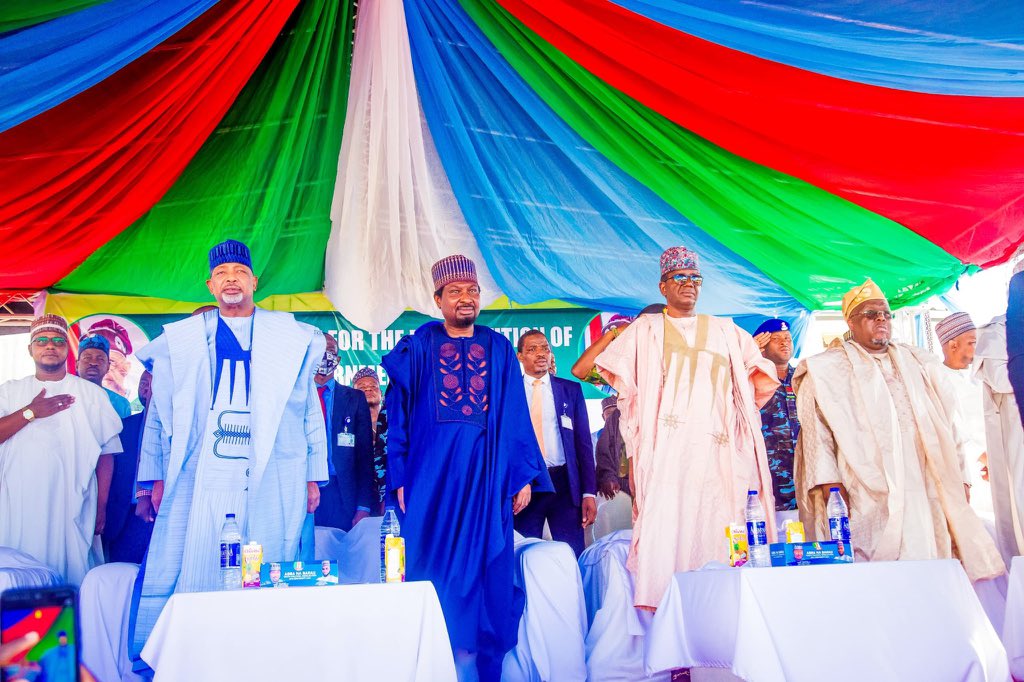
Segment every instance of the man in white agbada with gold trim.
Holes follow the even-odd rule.
[[[66,372],[69,332],[65,319],[55,315],[43,315],[31,323],[29,351],[37,368],[34,375],[0,385],[0,546],[11,547],[28,554],[57,571],[71,584],[79,585],[88,570],[104,560],[96,528],[98,498],[96,469],[100,455],[122,452],[118,435],[123,427],[103,388]]]
[[[152,504],[158,512],[150,547],[138,579],[133,600],[132,655],[137,658],[166,601],[175,592],[220,590],[219,537],[226,513],[235,513],[244,539],[262,544],[264,561],[298,561],[301,529],[306,516],[319,505],[319,483],[328,479],[325,425],[313,378],[326,350],[322,332],[295,320],[291,314],[257,309],[252,301],[257,284],[248,247],[230,239],[210,250],[208,286],[219,308],[164,326],[164,333],[136,354],[153,374],[151,400],[141,448],[138,481],[153,482]]]
[[[972,581],[996,577],[1005,570],[994,542],[969,504],[960,464],[963,459],[961,438],[955,431],[956,395],[939,360],[926,350],[891,342],[891,309],[882,291],[870,279],[844,296],[842,309],[853,339],[801,362],[793,379],[801,427],[795,458],[795,474],[800,515],[810,535],[817,539],[828,539],[826,506],[830,487],[838,485],[849,505],[852,542],[857,557],[862,560],[879,560],[959,558]]]
[[[597,368],[618,394],[619,422],[631,468],[630,478],[634,494],[634,529],[627,566],[636,576],[635,605],[650,610],[656,609],[674,572],[698,569],[710,561],[728,562],[728,549],[723,534],[726,525],[743,521],[748,489],[758,490],[767,515],[768,537],[775,536],[773,488],[761,428],[760,407],[768,401],[779,384],[775,364],[764,358],[751,336],[728,319],[695,314],[702,283],[697,254],[683,247],[672,247],[661,256],[661,292],[667,303],[662,315],[641,315],[596,358]]]

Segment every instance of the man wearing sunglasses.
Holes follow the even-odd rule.
[[[893,342],[890,305],[879,287],[869,279],[843,296],[842,309],[853,339],[801,363],[793,377],[801,426],[795,457],[798,509],[812,540],[829,539],[827,507],[830,486],[838,486],[849,506],[851,539],[859,560],[912,560],[958,558],[973,581],[999,576],[1006,569],[990,535],[968,503],[961,466],[963,441],[955,426],[956,392],[939,359],[925,349]]]
[[[36,366],[35,375],[0,384],[0,546],[13,547],[50,566],[72,584],[78,585],[88,570],[102,562],[102,553],[96,527],[98,502],[97,464],[101,456],[122,452],[119,436],[122,424],[103,389],[66,371],[69,331],[64,318],[46,314],[31,323],[29,351]]]
[[[635,605],[652,611],[658,605],[674,572],[698,569],[710,561],[728,562],[728,545],[722,539],[722,528],[743,519],[748,489],[759,490],[764,510],[773,510],[772,481],[761,431],[760,407],[772,396],[779,383],[775,366],[761,354],[752,337],[728,319],[696,314],[696,307],[704,282],[696,253],[684,247],[672,247],[662,254],[660,290],[666,301],[661,315],[641,315],[596,358],[599,371],[618,393],[619,424],[631,464],[630,479],[634,495],[634,532],[627,565],[636,576]],[[774,517],[768,514],[768,534],[774,538]]]

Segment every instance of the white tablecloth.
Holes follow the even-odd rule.
[[[455,668],[444,620],[433,586],[427,582],[273,589],[203,593],[181,593],[173,595],[165,607],[141,655],[156,672],[155,682],[247,680],[318,680],[455,682]]]
[[[526,608],[520,623],[518,645],[507,656],[503,664],[503,681],[508,682],[535,682],[546,681],[583,682],[586,678],[584,643],[587,625],[579,573],[574,555],[567,544],[524,538],[516,534],[516,582],[526,593]],[[316,557],[340,559],[340,581],[346,585],[379,581],[379,535],[382,517],[370,517],[360,522],[348,533],[334,528],[316,527]]]
[[[661,603],[645,642],[646,667],[653,671],[692,666],[725,667],[749,682],[800,682],[804,680],[888,680],[1001,681],[1008,679],[1006,653],[958,561],[938,561],[861,563],[852,565],[706,570],[677,574]]]
[[[1011,673],[1016,680],[1024,680],[1024,556],[1015,556],[1012,561],[1010,574],[1003,634],[1003,639],[1009,659]]]
[[[527,594],[527,607],[520,625],[518,646],[507,657],[504,668],[507,681],[563,680],[570,682],[586,679],[584,667],[584,640],[587,624],[580,580],[575,560],[567,544],[520,539],[516,543],[516,579]],[[90,669],[110,672],[98,678],[106,682],[133,682],[137,679],[131,671],[121,641],[127,628],[132,585],[137,568],[133,565],[112,564],[94,569],[83,584],[83,658]],[[340,559],[340,581],[347,584],[375,582],[379,579],[379,517],[371,517],[361,522],[349,533],[331,528],[316,527],[316,557]]]
[[[25,553],[8,547],[0,547],[0,592],[11,588],[52,586],[61,584],[63,581],[59,573]]]

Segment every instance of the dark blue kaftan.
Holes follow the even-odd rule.
[[[404,487],[406,514],[402,529],[407,544],[407,579],[431,581],[437,590],[453,648],[477,652],[482,682],[492,680],[504,654],[515,645],[523,603],[514,593],[512,497],[528,483],[534,483],[533,492],[553,490],[531,425],[519,365],[509,340],[486,327],[476,326],[472,337],[451,338],[440,322],[430,322],[402,340],[381,362],[390,379],[387,392],[389,488]]]

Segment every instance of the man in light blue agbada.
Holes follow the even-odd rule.
[[[259,280],[253,274],[250,250],[241,242],[230,240],[214,246],[209,255],[210,279],[206,282],[219,307],[165,326],[163,334],[136,354],[153,374],[152,395],[140,455],[139,482],[153,481],[152,504],[158,513],[150,546],[133,595],[132,654],[136,659],[171,593],[219,590],[219,536],[227,513],[235,513],[245,541],[260,542],[266,562],[298,561],[301,528],[306,515],[319,505],[319,483],[328,479],[326,439],[323,416],[313,377],[326,348],[322,332],[297,321],[291,314],[258,309],[252,300]]]

